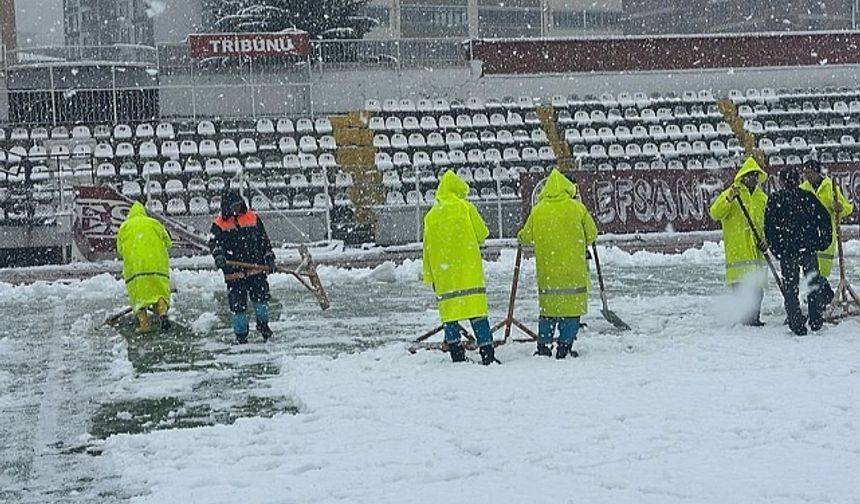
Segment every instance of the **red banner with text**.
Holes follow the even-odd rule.
[[[262,33],[251,33],[193,34],[188,36],[189,49],[192,56],[198,58],[249,56],[306,56],[309,51],[309,36],[306,32],[294,31],[296,32]]]
[[[724,170],[679,171],[663,170],[574,171],[566,173],[577,185],[583,201],[592,214],[601,232],[621,234],[676,231],[700,231],[718,229],[720,224],[712,220],[708,214],[708,209],[719,193],[729,185],[735,176],[736,169]],[[850,201],[860,202],[860,165],[830,165],[830,175],[840,187]],[[523,214],[525,219],[542,185],[543,175],[527,174],[522,178]],[[778,177],[770,176],[764,190],[769,193],[779,188]],[[860,212],[856,211],[843,223],[858,223]]]

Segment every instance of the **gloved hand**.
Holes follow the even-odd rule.
[[[732,185],[729,192],[727,196],[728,201],[734,201],[739,196],[739,192],[736,186]]]
[[[265,261],[268,268],[268,274],[275,273],[277,269],[275,262],[275,255],[272,253],[267,253],[265,256]]]
[[[224,255],[223,254],[219,254],[214,256],[214,259],[216,268],[223,270],[226,266],[226,259]]]

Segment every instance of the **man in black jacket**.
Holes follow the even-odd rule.
[[[268,324],[268,311],[269,287],[266,274],[275,272],[275,256],[262,221],[253,211],[249,210],[238,190],[228,188],[222,196],[221,212],[213,221],[209,246],[217,267],[223,271],[228,290],[228,303],[233,316],[232,323],[237,343],[242,344],[247,343],[249,328],[248,318],[246,313],[248,296],[254,304],[257,329],[265,341],[272,337],[272,332]],[[233,261],[266,265],[268,270],[242,268],[228,265],[226,261]]]
[[[829,215],[815,196],[799,188],[800,176],[798,167],[788,167],[781,172],[781,179],[784,187],[770,196],[765,215],[765,233],[770,249],[779,260],[786,290],[784,303],[790,328],[796,335],[805,335],[807,330],[799,302],[799,270],[802,269],[808,285],[807,301],[809,312],[809,327],[815,332],[823,326],[823,311],[832,298],[833,293],[826,281],[819,275],[817,253],[826,249],[830,243],[832,230]]]

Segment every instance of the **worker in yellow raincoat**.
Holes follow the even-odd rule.
[[[721,223],[725,250],[725,282],[738,292],[744,282],[750,282],[754,291],[754,300],[752,306],[743,307],[743,324],[756,327],[764,325],[760,318],[761,303],[763,298],[763,290],[767,282],[766,261],[763,254],[767,249],[767,244],[763,241],[757,242],[754,234],[738,203],[739,198],[749,213],[758,235],[764,241],[764,216],[768,198],[760,186],[766,181],[767,175],[753,157],[749,157],[739,169],[732,184],[717,197],[710,208],[710,216]]]
[[[424,218],[423,250],[423,282],[433,285],[441,318],[444,326],[445,340],[453,362],[465,361],[465,351],[460,342],[459,321],[469,319],[475,334],[483,364],[488,365],[496,362],[490,325],[487,317],[488,309],[480,246],[489,235],[489,231],[474,205],[466,200],[468,185],[450,170],[443,173],[437,190],[435,203]]]
[[[534,244],[540,312],[538,327],[537,355],[551,356],[551,345],[556,326],[560,332],[556,353],[556,359],[563,359],[569,354],[578,356],[572,349],[580,324],[580,316],[587,312],[589,276],[586,254],[587,247],[596,240],[598,232],[593,219],[583,204],[576,199],[576,186],[558,170],[553,169],[538,196],[538,202],[531,210],[525,225],[518,235],[518,242],[525,245]]]
[[[169,325],[166,315],[169,308],[170,288],[168,251],[172,245],[171,239],[164,227],[159,221],[148,216],[144,207],[140,202],[135,202],[130,209],[127,217],[120,227],[116,241],[118,255],[123,262],[123,276],[127,290],[131,307],[139,322],[138,332],[146,332],[150,330],[150,325],[147,309],[152,309],[160,317],[162,328],[166,329]]]
[[[804,181],[800,184],[800,188],[813,193],[825,208],[830,216],[833,236],[829,247],[824,251],[818,252],[818,262],[820,276],[825,279],[829,277],[832,270],[832,265],[837,246],[836,237],[837,227],[836,215],[843,219],[849,216],[854,210],[854,205],[848,201],[841,189],[837,186],[835,192],[832,179],[824,174],[822,164],[816,160],[808,160],[804,165]]]

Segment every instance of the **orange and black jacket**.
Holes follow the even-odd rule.
[[[219,215],[214,219],[211,229],[210,250],[213,256],[224,255],[227,261],[237,261],[265,265],[269,259],[274,257],[272,246],[261,219],[250,209],[236,216],[229,216]],[[258,272],[228,266],[224,268],[225,281],[237,280]]]

